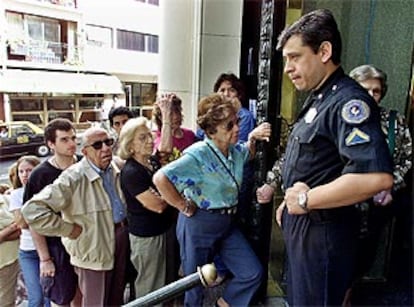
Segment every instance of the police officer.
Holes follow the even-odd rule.
[[[324,9],[310,12],[288,27],[279,36],[277,49],[282,50],[285,61],[285,72],[298,90],[311,92],[298,116],[297,121],[289,137],[285,158],[282,168],[283,187],[285,191],[284,199],[276,214],[276,219],[282,228],[288,259],[288,297],[289,305],[312,305],[316,306],[341,305],[352,281],[355,256],[357,220],[354,204],[392,186],[392,162],[379,123],[379,113],[377,105],[364,89],[346,75],[340,66],[341,40],[335,19],[330,11]],[[270,200],[272,189],[268,185],[257,190],[258,201],[264,203]]]

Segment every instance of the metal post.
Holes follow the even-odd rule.
[[[215,280],[217,276],[216,269],[214,264],[207,264],[201,267],[198,267],[197,272],[194,273],[176,281],[165,286],[148,294],[133,301],[123,306],[126,307],[135,307],[152,306],[169,300],[179,295],[187,290],[192,288],[201,284],[205,287],[210,286]]]
[[[280,132],[280,122],[278,119],[280,111],[280,89],[282,69],[281,68],[281,59],[280,55],[276,56],[275,47],[278,34],[284,26],[284,17],[285,5],[284,1],[272,0],[262,0],[261,5],[261,15],[258,60],[258,81],[257,88],[258,96],[256,108],[257,116],[257,124],[267,121],[272,124],[272,138],[270,144],[263,142],[258,142],[256,150],[255,167],[255,185],[253,193],[266,181],[266,174],[275,160],[276,148],[279,142]],[[264,274],[261,286],[256,294],[255,301],[264,301],[266,297],[267,287],[269,254],[273,211],[273,202],[264,205],[257,202],[254,193],[251,209],[249,240],[264,269]]]

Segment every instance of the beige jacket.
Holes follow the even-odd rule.
[[[25,204],[22,209],[23,216],[31,227],[41,235],[61,236],[64,245],[71,258],[71,263],[75,266],[82,268],[96,270],[109,270],[113,269],[115,245],[114,225],[110,200],[103,187],[103,180],[91,166],[86,158],[83,159],[66,170],[50,185],[46,187]],[[113,174],[115,178],[116,189],[125,205],[125,200],[120,185],[120,170],[112,161]],[[83,230],[79,237],[73,240],[67,238],[73,229],[73,223],[79,224]]]
[[[15,239],[17,240],[0,242],[0,269],[15,262],[18,258],[19,239]],[[13,214],[9,212],[7,202],[6,195],[0,195],[0,230],[4,229],[11,224],[14,220]]]

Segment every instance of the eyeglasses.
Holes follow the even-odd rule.
[[[224,127],[227,131],[231,131],[233,129],[234,125],[235,125],[239,126],[240,122],[241,119],[238,116],[236,120],[229,121],[226,125],[225,123]]]
[[[143,143],[145,143],[149,140],[153,141],[151,140],[153,140],[153,136],[152,133],[146,133],[148,134],[143,134],[138,136],[138,140]]]
[[[91,144],[83,146],[85,147],[85,148],[90,146],[94,148],[95,150],[99,150],[102,149],[104,142],[105,144],[105,145],[109,147],[113,145],[114,143],[114,139],[112,138],[107,139],[98,141],[97,141]]]

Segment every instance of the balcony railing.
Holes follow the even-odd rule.
[[[39,41],[31,40],[28,42],[9,44],[8,55],[8,60],[19,60],[29,62],[40,63],[57,64],[78,65],[82,64],[81,58],[78,46],[70,46],[65,43],[59,43],[44,41]]]
[[[68,7],[76,8],[76,0],[36,0],[39,2],[50,3],[52,4],[61,6]]]

